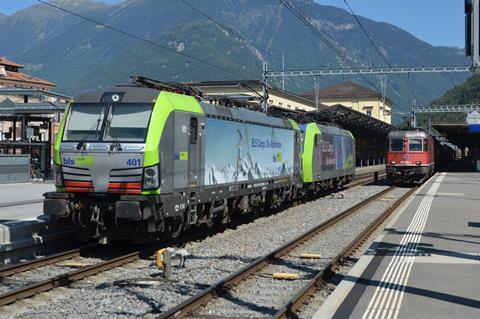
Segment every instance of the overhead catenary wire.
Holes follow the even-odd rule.
[[[227,32],[232,34],[239,39],[249,44],[259,51],[272,57],[273,57],[273,54],[269,51],[265,49],[259,47],[249,40],[234,30],[232,28],[228,27],[217,20],[206,14],[206,13],[185,0],[181,0],[184,4],[188,6],[195,11],[216,25],[221,29]]]
[[[350,64],[350,62],[344,54],[333,44],[331,40],[324,35],[315,27],[308,21],[306,17],[298,8],[288,1],[284,0],[279,0],[285,7],[288,10],[295,16],[315,35],[329,48],[340,58],[347,64]]]
[[[210,67],[239,77],[243,79],[247,79],[244,75],[227,69],[208,61],[206,61],[192,55],[180,52],[156,42],[132,33],[110,25],[91,18],[85,16],[80,14],[43,0],[36,0],[38,2],[56,9],[69,14],[90,22],[94,24],[99,25],[123,35],[151,45],[159,48],[169,52],[173,54],[181,56]]]
[[[368,32],[367,32],[365,28],[349,4],[347,0],[344,0],[344,2],[348,8],[350,12],[370,43],[374,49],[383,60],[388,67],[392,68],[391,64],[389,63],[384,54],[375,43]]]
[[[349,0],[344,0],[345,5],[346,5],[354,19],[361,29],[372,46],[377,53],[388,67],[393,68],[392,66],[387,59],[384,53],[381,51],[363,25],[360,21],[358,17],[353,10],[348,1]],[[410,78],[410,74],[408,74],[408,76],[407,80],[399,75],[397,74],[396,74],[398,78],[399,78],[407,84],[407,87],[411,96],[412,100],[416,100],[416,96],[414,90],[413,91],[412,81]]]
[[[195,6],[186,0],[182,0],[182,2],[193,10],[207,19],[213,23],[218,27],[224,31],[229,33],[233,35],[242,41],[252,46],[259,51],[269,56],[273,59],[280,61],[281,60],[283,65],[283,59],[281,59],[277,56],[267,49],[259,47],[259,46],[248,39],[237,31],[233,30],[232,28],[227,26],[223,23],[209,15],[204,11]],[[299,69],[301,68],[286,61],[284,63],[293,69]]]
[[[346,64],[353,68],[355,67],[353,63],[348,56],[343,53],[335,44],[333,40],[331,40],[309,21],[311,18],[299,9],[293,4],[287,0],[279,0],[281,4],[303,23],[311,32],[315,35]],[[374,88],[378,91],[377,85],[363,75],[361,77]]]

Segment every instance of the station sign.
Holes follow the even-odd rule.
[[[467,115],[467,122],[470,134],[471,133],[480,133],[480,113],[477,111],[473,111]]]

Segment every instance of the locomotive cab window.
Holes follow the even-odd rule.
[[[83,140],[88,141],[100,141],[101,133],[106,106],[105,104],[73,104],[69,112],[64,135],[63,137],[63,141],[79,141]]]
[[[190,144],[195,144],[197,143],[198,129],[198,122],[197,118],[191,118],[190,121]]]
[[[154,105],[146,104],[112,104],[110,112],[107,122],[104,141],[112,141],[143,142],[145,141],[147,131],[151,113]]]
[[[72,104],[66,124],[65,133],[63,137],[63,141],[87,141],[98,142],[103,141],[110,142],[114,141],[125,142],[144,142],[145,140],[149,122],[153,107],[153,104],[95,104],[80,104]]]
[[[390,150],[393,151],[403,151],[403,139],[398,139],[392,138],[390,141]]]
[[[409,139],[409,151],[416,152],[420,152],[422,151],[422,147],[423,141],[422,139]]]
[[[423,141],[423,150],[424,152],[428,152],[428,141],[429,140],[425,139]]]

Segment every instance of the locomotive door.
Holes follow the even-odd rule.
[[[191,117],[189,123],[189,145],[188,149],[189,149],[188,163],[187,182],[190,196],[194,191],[195,193],[200,184],[200,146],[201,144],[199,138],[199,121],[197,117]]]
[[[314,139],[314,149],[313,153],[312,172],[314,180],[320,179],[321,177],[322,161],[322,145],[323,147],[322,138],[322,134],[320,133],[316,133]]]

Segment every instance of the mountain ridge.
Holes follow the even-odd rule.
[[[211,22],[181,1],[151,0],[131,0],[112,5],[84,0],[71,1],[57,0],[53,4],[70,3],[78,13],[167,47],[231,69],[247,78],[260,78],[263,60],[267,61],[271,69],[281,69],[281,55],[285,53],[286,69],[337,68],[350,66],[332,52],[277,0],[214,0],[208,1],[188,0],[188,2],[217,21],[240,33],[246,42]],[[127,74],[140,73],[167,81],[234,80],[234,74],[225,74],[187,58],[175,56],[157,47],[138,41],[44,5],[38,4],[4,17],[0,16],[0,54],[25,65],[28,72],[57,83],[60,91],[71,95],[82,89],[125,82]],[[416,38],[405,30],[389,24],[359,17],[361,22],[371,35],[392,66],[405,65],[443,65],[466,64],[466,59],[458,48],[433,46]],[[319,5],[311,0],[294,0],[295,5],[311,17],[311,22],[330,38],[335,39],[336,45],[357,67],[382,66],[383,62],[349,13],[340,8]],[[427,104],[447,90],[463,81],[466,77],[458,74],[448,75],[432,75],[388,76],[387,94],[394,102],[399,112],[408,112],[412,99],[417,98],[417,104]],[[301,79],[286,79],[286,89],[299,94],[312,89],[312,78]],[[380,87],[378,77],[355,77],[347,78],[378,91]],[[321,77],[322,87],[345,80],[341,77]],[[279,86],[281,81],[272,79],[269,83]],[[17,37],[9,37],[14,32]]]

